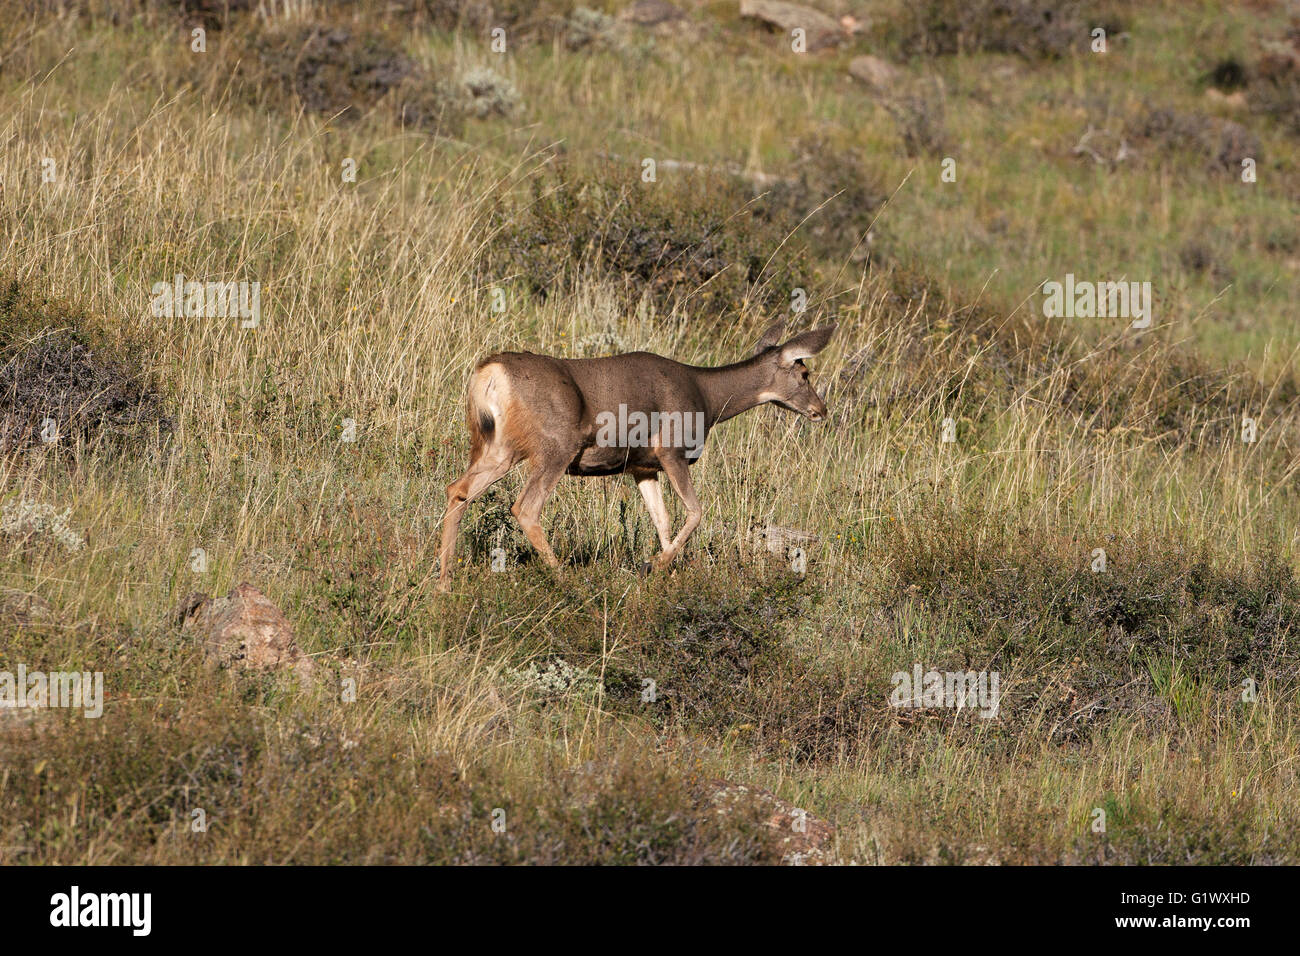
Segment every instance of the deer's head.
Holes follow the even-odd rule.
[[[834,324],[811,330],[795,336],[782,344],[786,324],[782,320],[770,327],[755,348],[759,366],[766,376],[765,385],[760,392],[759,401],[773,403],[806,416],[813,421],[824,421],[828,415],[827,406],[812,386],[809,370],[804,363],[804,359],[811,357],[825,348],[836,328]]]

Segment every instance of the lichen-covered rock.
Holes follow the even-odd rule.
[[[303,678],[311,677],[312,663],[299,649],[291,626],[281,611],[260,590],[248,583],[241,583],[226,596],[213,598],[201,593],[192,594],[177,609],[176,616],[183,630],[197,632],[209,657],[219,666],[262,671],[290,668]]]

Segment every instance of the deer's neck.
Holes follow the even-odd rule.
[[[726,366],[699,369],[698,383],[707,405],[706,413],[710,426],[735,416],[762,403],[760,396],[767,384],[767,374],[759,367],[759,357],[756,357]]]

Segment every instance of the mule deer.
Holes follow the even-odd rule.
[[[764,403],[774,403],[819,422],[827,418],[827,406],[813,389],[803,360],[821,351],[831,338],[835,325],[804,332],[781,344],[785,322],[777,322],[761,337],[751,358],[722,367],[692,367],[646,351],[592,359],[564,359],[524,352],[501,352],[479,361],[471,377],[467,397],[467,425],[471,436],[470,468],[448,487],[440,553],[440,591],[449,587],[459,525],[467,505],[524,459],[531,462],[531,472],[511,510],[532,545],[552,568],[559,565],[539,522],[540,511],[563,475],[600,476],[629,473],[640,489],[663,549],[653,562],[659,569],[671,563],[701,520],[702,510],[687,469],[698,459],[709,431],[718,423]],[[674,538],[657,476],[662,470],[688,511],[685,522]]]

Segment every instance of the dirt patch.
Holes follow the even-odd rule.
[[[833,825],[779,798],[769,790],[717,779],[708,783],[716,812],[724,816],[735,812],[738,807],[746,804],[757,807],[765,826],[776,834],[783,862],[790,865],[801,865],[830,863],[836,832]]]

